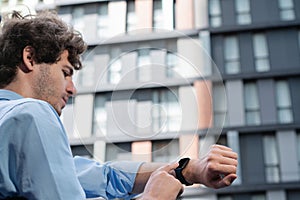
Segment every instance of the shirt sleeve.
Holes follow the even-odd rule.
[[[109,162],[102,164],[98,162],[78,156],[74,158],[78,178],[88,198],[98,197],[102,197],[106,199],[111,199],[118,198],[129,199],[135,195],[130,195],[131,190],[132,191],[137,172],[139,168],[142,163],[138,162],[118,161],[120,162]]]
[[[60,121],[58,116],[50,105],[44,102],[29,101],[17,106],[7,113],[2,121],[0,133],[1,139],[0,155],[7,155],[6,161],[1,164],[1,172],[0,177],[3,176],[5,187],[8,187],[7,195],[17,195],[25,197],[32,200],[38,199],[49,200],[81,200],[86,198],[79,182],[76,176],[76,172],[74,162],[63,126]]]

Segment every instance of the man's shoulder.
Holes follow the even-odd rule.
[[[35,99],[29,98],[23,98],[21,99],[13,100],[2,102],[0,104],[0,119],[7,115],[13,116],[28,115],[26,116],[38,117],[42,115],[47,115],[48,117],[51,115],[55,114],[54,110],[51,107],[47,102]]]

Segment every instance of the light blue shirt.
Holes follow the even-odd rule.
[[[100,196],[107,199],[120,198],[130,198],[130,192],[132,190],[137,171],[141,163],[125,162],[120,162],[101,164],[92,160],[80,157],[73,158],[71,152],[68,140],[63,126],[58,115],[51,105],[43,101],[28,98],[24,98],[13,92],[6,90],[0,90],[0,199],[10,196],[22,196],[29,199],[48,200],[81,200],[87,198]]]

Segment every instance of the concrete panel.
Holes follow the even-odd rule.
[[[93,111],[94,99],[94,95],[92,94],[86,94],[84,95],[77,95],[75,99],[74,108],[74,113],[75,125],[76,133],[77,131],[76,137],[82,138],[86,138],[91,137],[93,120]]]
[[[132,83],[136,81],[136,77],[137,59],[137,52],[129,52],[121,57],[122,67],[122,76],[120,82],[121,83]]]
[[[211,55],[211,42],[210,33],[207,31],[201,31],[199,34],[200,44],[202,48],[201,53],[200,51],[199,57],[201,57],[201,65],[199,66],[201,74],[198,75],[205,76],[203,77],[209,76],[212,74],[213,68],[212,68],[214,64],[212,61]]]
[[[293,131],[278,131],[276,134],[277,139],[279,148],[280,168],[280,173],[282,182],[287,182],[298,181],[300,180],[299,173],[299,167],[297,157],[297,151],[298,153],[297,146],[297,137],[295,132]]]
[[[121,34],[125,33],[126,27],[126,1],[110,1],[108,4],[109,23],[109,28],[111,32],[111,36],[113,37],[118,35]]]
[[[107,137],[110,138],[118,137],[122,138],[130,136],[134,136],[136,131],[136,101],[134,100],[124,100],[122,101],[114,101],[106,103],[107,115]]]
[[[266,192],[266,200],[286,200],[286,198],[285,191],[283,190],[270,190]]]
[[[200,129],[204,129],[212,127],[213,121],[213,112],[212,107],[213,103],[212,96],[212,85],[211,81],[207,80],[205,81],[198,81],[194,82],[194,85],[197,98],[198,106],[198,128]]]
[[[182,115],[181,120],[181,125],[180,130],[183,131],[191,131],[191,133],[195,133],[198,129],[198,119],[199,113],[198,109],[197,97],[196,92],[194,87],[190,86],[186,86],[184,87],[180,87],[179,90],[179,101],[181,108]]]
[[[202,66],[203,67],[202,61],[203,53],[204,53],[200,43],[199,39],[178,39],[177,43],[178,57],[178,64],[176,67],[178,70],[175,69],[177,73],[183,77],[187,78],[188,77],[196,77],[200,76],[203,72]]]
[[[97,13],[93,13],[95,14],[86,14],[82,17],[84,17],[84,24],[86,25],[83,30],[84,39],[87,43],[92,42],[94,42],[97,38],[97,28],[96,23],[97,25],[97,20],[98,16]],[[89,25],[89,24],[93,24],[94,25]]]
[[[240,152],[239,135],[240,134],[236,131],[228,131],[227,134],[227,142],[229,147],[233,149],[232,150],[238,154],[238,163],[241,163]],[[242,182],[242,174],[241,169],[242,171],[241,165],[238,165],[237,170],[237,174],[238,178],[233,182],[233,185],[240,185]]]
[[[107,54],[97,54],[99,55],[94,55],[94,61],[96,70],[95,75],[95,81],[97,85],[96,88],[102,88],[103,85],[107,84],[107,76],[109,59],[109,55]]]
[[[173,30],[174,28],[174,18],[173,20],[174,12],[174,4],[173,0],[162,0],[162,6],[164,22],[164,29],[169,30]]]
[[[232,126],[243,126],[245,123],[245,116],[243,87],[243,82],[239,80],[235,80],[231,81],[227,81],[226,84],[226,88],[228,101],[228,111],[229,125]]]
[[[136,136],[140,138],[144,138],[149,139],[149,138],[152,134],[152,109],[152,102],[150,101],[143,101],[137,103],[137,109],[136,124],[137,134]]]
[[[176,17],[175,15],[176,19],[175,21],[176,23],[176,29],[180,30],[187,29],[193,29],[194,27],[194,13],[193,0],[176,0],[176,13],[175,11]]]
[[[209,22],[208,15],[209,17],[208,10],[208,0],[204,0],[198,1],[200,0],[194,0],[194,4],[195,24],[195,28],[200,29],[201,29],[205,28],[209,26]]]
[[[106,144],[104,141],[98,140],[99,141],[95,141],[94,145],[93,154],[93,159],[94,159],[99,162],[102,163],[105,161]]]
[[[182,157],[188,157],[192,159],[196,159],[199,158],[198,149],[199,151],[199,136],[196,134],[185,134],[187,135],[182,135],[179,137],[179,141],[180,155]]]
[[[153,8],[153,4],[152,0],[136,0],[135,3],[136,13],[138,22],[137,23],[137,29],[146,29],[143,31],[149,32],[153,31],[152,30]]]
[[[165,80],[166,76],[166,72],[167,68],[165,60],[166,56],[166,52],[161,50],[151,50],[150,54],[151,64],[152,81],[161,81]]]
[[[70,25],[72,20],[72,14],[71,13],[68,13],[64,14],[59,14],[59,17],[65,22]]]
[[[61,118],[67,134],[69,139],[71,139],[75,137],[74,134],[74,118],[73,105],[66,105],[66,106],[63,110]]]
[[[152,158],[152,145],[151,141],[145,141],[141,142],[133,142],[132,145],[132,160],[134,161],[147,162],[151,162]]]

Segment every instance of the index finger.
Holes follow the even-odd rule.
[[[158,170],[160,171],[164,171],[168,172],[175,169],[179,166],[179,163],[175,162],[175,163],[168,164],[159,168]]]

